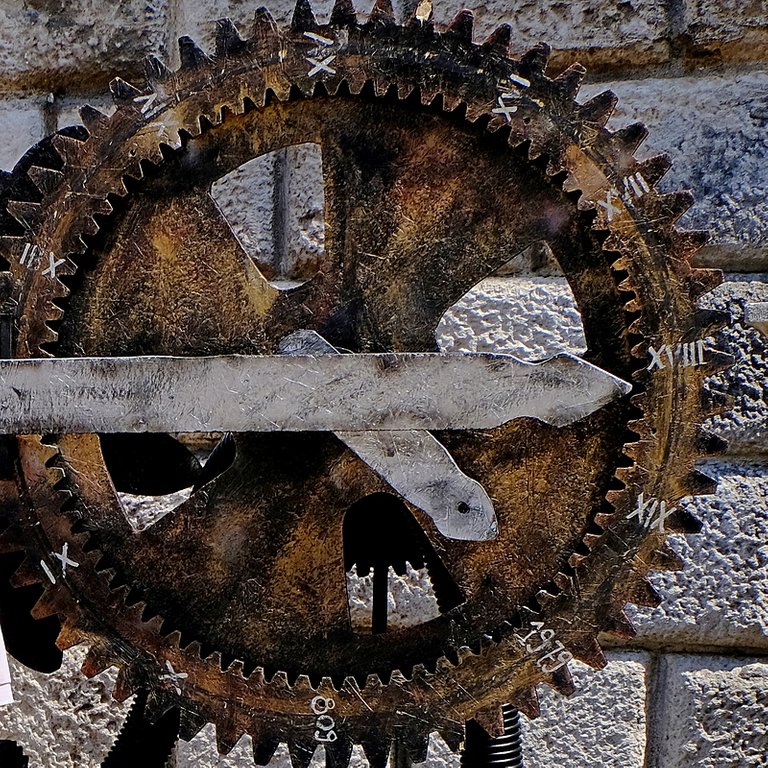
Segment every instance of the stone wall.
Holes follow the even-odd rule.
[[[737,357],[733,368],[707,384],[714,391],[735,394],[732,410],[713,420],[712,427],[730,441],[727,454],[701,468],[719,481],[718,493],[686,502],[704,523],[703,533],[672,542],[685,564],[683,573],[658,573],[652,581],[665,600],[660,608],[631,610],[639,634],[630,646],[612,649],[608,669],[599,672],[574,664],[578,690],[570,700],[542,690],[542,717],[524,726],[526,767],[716,768],[768,766],[768,405],[766,401],[767,341],[744,323],[744,302],[768,299],[768,0],[488,0],[476,9],[476,35],[481,38],[501,21],[513,25],[513,46],[519,53],[542,39],[553,45],[552,73],[578,60],[590,70],[581,98],[610,87],[621,98],[611,127],[642,120],[652,131],[641,153],[667,150],[676,162],[662,186],[693,189],[697,202],[680,225],[710,229],[715,235],[698,257],[699,264],[723,268],[726,282],[702,302],[732,314],[716,343]],[[141,58],[150,52],[176,64],[175,38],[186,33],[210,47],[214,20],[227,15],[246,29],[258,3],[251,0],[124,0],[108,3],[85,0],[4,0],[0,12],[0,165],[9,169],[28,146],[52,130],[77,121],[77,104],[109,105],[104,93],[112,76],[141,79]],[[479,286],[444,318],[439,337],[444,349],[498,350],[535,358],[557,349],[578,350],[581,342],[578,315],[565,282],[540,255]],[[98,766],[128,708],[109,701],[110,671],[88,681],[78,673],[82,649],[72,650],[59,674],[44,677],[12,665],[17,704],[0,710],[0,739],[18,739],[36,767]],[[287,150],[244,169],[216,197],[253,256],[289,273],[322,246],[322,193],[310,182],[317,178],[318,158],[310,147]],[[205,729],[192,743],[178,746],[176,766],[250,766],[247,738],[227,757],[217,759],[211,729]],[[459,764],[438,740],[433,740],[427,766]],[[443,22],[463,7],[460,0],[446,0],[434,13]],[[270,9],[280,21],[289,19],[293,9],[283,0],[277,0]],[[531,335],[527,320],[534,316],[542,331]],[[280,750],[273,764],[288,765],[287,754]],[[326,0],[315,11],[326,18],[331,10]],[[246,210],[240,193],[247,188],[252,198]],[[366,765],[357,748],[352,763]]]

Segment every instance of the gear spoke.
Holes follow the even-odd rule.
[[[533,242],[556,235],[569,225],[558,195],[550,187],[531,179],[520,155],[480,151],[476,133],[462,130],[437,116],[414,112],[387,122],[388,107],[364,105],[348,120],[348,132],[335,120],[325,128],[322,143],[326,203],[325,234],[326,263],[323,268],[344,291],[341,312],[331,317],[323,335],[334,344],[356,349],[389,349],[421,351],[434,348],[434,329],[444,312],[481,279],[492,273]]]
[[[261,352],[265,344],[265,320],[280,294],[271,287],[242,247],[206,189],[190,189],[167,198],[144,194],[121,220],[109,244],[110,259],[100,259],[84,278],[84,289],[75,296],[60,333],[62,354],[79,356],[85,354],[119,355],[153,352],[159,354],[214,354],[218,352]]]

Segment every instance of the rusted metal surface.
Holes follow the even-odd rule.
[[[30,552],[16,578],[47,587],[34,612],[61,617],[60,647],[89,642],[86,674],[118,664],[117,698],[148,686],[150,714],[179,706],[182,737],[213,721],[224,752],[246,731],[253,736],[256,762],[266,762],[279,741],[287,741],[295,766],[307,766],[317,744],[324,744],[330,766],[345,766],[353,743],[361,743],[373,766],[384,766],[392,744],[418,761],[433,729],[458,749],[467,718],[500,733],[504,701],[534,716],[537,682],[570,691],[569,658],[603,666],[598,632],[632,633],[623,606],[657,600],[645,577],[650,570],[678,565],[664,537],[697,527],[677,506],[680,498],[706,489],[693,469],[696,458],[719,447],[702,429],[701,381],[727,361],[707,345],[691,364],[653,364],[661,351],[707,339],[719,320],[696,310],[696,297],[718,283],[717,275],[688,263],[703,237],[673,229],[689,196],[654,191],[667,159],[634,160],[643,129],[605,130],[615,99],[606,93],[581,106],[574,100],[584,71],[574,66],[553,81],[545,76],[547,49],[539,45],[519,60],[507,59],[508,30],[500,29],[482,46],[471,42],[471,18],[464,13],[442,34],[418,16],[397,27],[385,2],[360,26],[347,2],[338,2],[330,25],[318,25],[304,2],[286,30],[260,12],[246,41],[225,22],[213,61],[183,39],[180,71],[168,72],[152,63],[146,88],[113,83],[117,113],[82,112],[88,132],[55,136],[17,168],[5,189],[2,252],[10,267],[4,278],[15,314],[15,356],[270,355],[286,335],[305,328],[354,353],[433,352],[438,319],[466,291],[533,242],[547,241],[569,282],[582,314],[588,361],[634,386],[634,396],[611,402],[580,421],[560,428],[523,418],[489,429],[434,433],[461,470],[481,484],[494,504],[499,532],[493,540],[463,541],[444,537],[428,514],[394,496],[424,533],[416,542],[446,594],[458,595],[435,620],[378,635],[356,633],[350,624],[345,582],[344,517],[348,510],[392,489],[340,440],[330,433],[241,433],[231,468],[204,483],[173,513],[139,534],[126,521],[97,435],[20,436],[13,456],[21,502],[3,506],[10,525],[3,548]],[[325,252],[313,266],[317,275],[295,291],[278,292],[245,254],[209,196],[210,184],[256,155],[306,141],[322,145],[325,192]],[[63,546],[75,566],[61,571]]]

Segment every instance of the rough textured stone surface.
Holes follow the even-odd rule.
[[[139,73],[142,57],[151,53],[164,55],[167,35],[168,0],[123,0],[118,3],[105,3],[89,0],[75,3],[64,0],[7,0],[0,8],[0,86],[57,90],[63,87],[92,86],[96,82],[105,84],[116,74]]]
[[[41,96],[24,98],[8,98],[0,101],[0,134],[4,138],[0,144],[0,168],[10,170],[31,145],[43,138],[44,134],[42,111],[45,98]]]
[[[709,423],[713,431],[729,441],[728,453],[745,455],[768,454],[768,390],[765,385],[768,378],[768,338],[746,324],[744,318],[744,309],[747,302],[768,301],[768,275],[752,275],[731,278],[702,299],[701,306],[729,313],[732,319],[714,338],[714,346],[733,356],[735,362],[729,369],[709,379],[704,386],[714,395],[730,396],[733,401],[726,412],[711,419]]]
[[[282,271],[288,275],[310,277],[317,271],[313,268],[324,251],[324,202],[321,147],[317,144],[304,144],[287,148],[285,162],[285,218]]]
[[[764,254],[768,248],[768,179],[765,170],[768,159],[768,72],[747,72],[726,76],[632,80],[587,86],[579,96],[585,99],[606,88],[612,89],[619,97],[619,105],[609,125],[614,128],[638,121],[645,122],[651,134],[639,154],[647,155],[665,151],[673,157],[674,165],[660,185],[665,190],[692,189],[696,198],[695,206],[680,221],[681,227],[713,230],[715,245],[737,247],[741,256]]]
[[[681,572],[660,572],[651,575],[651,581],[663,598],[662,605],[655,609],[630,607],[629,613],[639,632],[639,640],[663,647],[691,648],[712,646],[768,649],[768,463],[712,462],[701,469],[720,483],[716,495],[685,501],[681,505],[703,522],[704,528],[698,536],[670,536],[671,544],[685,562]]]
[[[588,765],[603,768],[643,768],[645,755],[646,703],[646,669],[649,659],[646,654],[635,652],[609,653],[609,666],[598,672],[578,662],[570,664],[577,690],[568,700],[553,691],[540,686],[538,690],[541,701],[541,717],[532,721],[522,720],[524,729],[524,760],[526,768],[582,768]]]
[[[30,760],[30,768],[98,768],[112,745],[130,707],[130,701],[120,704],[112,700],[111,693],[116,674],[113,668],[89,680],[79,672],[86,650],[79,647],[65,652],[63,665],[59,671],[50,675],[38,674],[10,659],[10,663],[15,704],[0,708],[0,739],[17,740]]]
[[[417,625],[440,615],[436,599],[427,570],[424,568],[416,570],[408,563],[405,575],[398,576],[390,565],[388,578],[387,627],[391,629]],[[373,573],[359,577],[356,564],[347,575],[347,585],[351,622],[357,631],[370,631],[373,594]]]
[[[685,35],[695,47],[721,52],[724,47],[726,56],[735,54],[740,58],[754,58],[758,55],[764,56],[768,47],[768,3],[762,0],[685,0],[682,15]],[[747,50],[751,46],[753,51]]]
[[[572,292],[564,278],[550,277],[532,278],[490,278],[481,282],[445,313],[436,330],[437,342],[443,351],[495,352],[513,355],[525,360],[538,360],[562,352],[577,354],[585,349],[582,325]]]
[[[765,660],[680,656],[670,655],[663,659],[661,665],[662,685],[655,715],[656,728],[653,759],[650,764],[653,768],[723,768],[727,766],[742,768],[756,768],[765,766],[768,752],[768,665]]]
[[[277,153],[271,153],[251,160],[214,183],[211,192],[213,197],[244,249],[257,264],[273,265],[275,256],[273,226],[274,170],[277,159]]]

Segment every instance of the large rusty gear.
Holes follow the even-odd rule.
[[[569,655],[598,668],[605,664],[597,634],[633,635],[625,604],[657,605],[658,597],[645,579],[650,570],[680,567],[664,540],[669,532],[693,532],[699,525],[677,507],[680,498],[711,490],[693,466],[698,458],[723,447],[700,426],[714,405],[702,403],[702,380],[727,362],[711,348],[686,366],[673,351],[709,337],[720,318],[696,309],[696,298],[719,283],[719,274],[689,265],[706,236],[673,228],[692,200],[688,192],[661,194],[654,187],[669,166],[668,157],[633,158],[646,130],[638,124],[613,133],[605,127],[616,101],[608,91],[581,105],[575,99],[585,70],[575,64],[553,80],[545,76],[548,48],[540,44],[519,59],[508,58],[509,28],[503,25],[483,44],[472,43],[472,14],[464,10],[442,33],[434,30],[424,3],[400,26],[387,0],[380,0],[362,25],[348,0],[337,1],[329,24],[319,25],[305,0],[299,0],[290,28],[281,28],[262,10],[246,40],[224,20],[211,58],[185,37],[177,72],[149,60],[145,88],[113,81],[114,115],[83,108],[84,129],[65,130],[32,149],[5,180],[2,253],[8,264],[1,297],[13,323],[13,356],[272,354],[283,337],[298,329],[315,329],[336,346],[355,352],[434,351],[436,326],[443,313],[468,290],[530,244],[546,240],[570,284],[582,317],[589,361],[634,384],[634,393],[565,428],[521,418],[493,430],[439,434],[460,467],[488,490],[500,518],[498,538],[485,542],[445,540],[419,508],[407,506],[463,597],[430,622],[384,634],[356,634],[349,625],[342,532],[344,513],[360,500],[391,489],[329,433],[237,434],[235,463],[227,472],[197,486],[189,501],[145,531],[133,531],[119,505],[98,435],[20,436],[7,446],[14,471],[2,481],[3,551],[28,553],[13,582],[45,588],[32,615],[60,619],[59,648],[88,643],[87,676],[117,665],[116,699],[147,688],[153,718],[178,707],[183,739],[213,721],[222,753],[248,732],[258,764],[266,764],[279,742],[287,742],[295,766],[307,766],[317,745],[317,718],[333,701],[334,740],[323,739],[329,766],[346,766],[353,743],[361,744],[373,766],[384,766],[394,740],[416,761],[424,758],[428,734],[436,730],[457,750],[469,718],[498,734],[505,701],[535,717],[539,682],[570,692]],[[319,143],[323,152],[326,243],[317,275],[293,291],[276,291],[244,252],[209,196],[211,183],[255,156],[303,142]],[[64,544],[77,566],[53,581],[47,576]],[[668,364],[648,365],[661,348],[669,351]],[[30,269],[31,250],[44,262]]]

